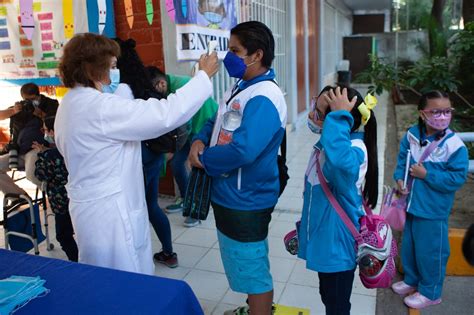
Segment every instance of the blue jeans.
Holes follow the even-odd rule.
[[[167,254],[173,253],[172,243],[170,223],[168,217],[160,207],[158,203],[158,193],[160,172],[164,162],[164,154],[156,155],[142,143],[142,160],[145,179],[145,188],[146,200],[149,218],[149,220],[153,227],[162,245],[163,251]]]
[[[179,150],[175,152],[173,157],[171,161],[171,166],[174,177],[177,183],[181,198],[184,198],[186,191],[188,181],[189,173],[185,166],[185,163],[188,157],[190,150],[190,140],[188,140],[184,146]]]

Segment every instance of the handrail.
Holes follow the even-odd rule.
[[[461,139],[464,142],[474,142],[474,132],[459,132],[461,133],[456,133]],[[468,171],[470,173],[474,173],[474,160],[469,160],[469,164]]]

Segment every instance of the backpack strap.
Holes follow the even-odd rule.
[[[452,131],[448,129],[447,129],[442,137],[437,140],[431,142],[430,144],[423,153],[418,162],[418,163],[422,163],[439,145],[448,135],[452,133]],[[412,179],[411,175],[406,186],[410,191],[413,184],[413,177]]]
[[[286,163],[287,142],[286,132],[286,128],[285,127],[284,134],[281,144],[280,143],[281,156],[285,162]],[[241,79],[237,81],[234,87],[230,97],[226,102],[226,105],[229,105],[230,101],[234,98],[241,92],[245,90],[246,89],[239,89],[238,84],[243,80]],[[268,81],[272,82],[279,87],[278,83],[273,79],[265,79],[267,80],[263,80],[256,83],[255,84],[262,82]]]
[[[285,162],[286,163],[287,144],[286,128],[284,130],[284,135],[282,139],[281,145],[280,146],[281,152],[281,156]]]
[[[445,132],[444,136],[443,136],[439,139],[432,142],[430,144],[426,150],[423,153],[418,162],[418,163],[422,163],[438,146],[448,135],[452,133],[452,131],[448,129]]]
[[[332,206],[340,217],[355,239],[358,245],[362,245],[363,241],[361,234],[357,230],[355,226],[348,216],[346,212],[342,208],[338,202],[329,188],[325,178],[323,176],[319,160],[320,151],[318,150],[316,154],[316,161],[317,173],[320,184],[325,194]]]

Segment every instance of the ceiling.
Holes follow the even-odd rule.
[[[343,1],[350,9],[354,11],[357,10],[383,10],[390,9],[392,5],[392,0],[343,0]]]

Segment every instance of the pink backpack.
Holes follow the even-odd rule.
[[[284,244],[286,249],[290,254],[295,255],[298,253],[298,244],[299,246],[298,239],[298,234],[301,221],[297,221],[296,224],[296,229],[293,230],[286,234],[284,238]]]
[[[319,151],[316,160],[318,177],[323,190],[332,205],[353,236],[356,241],[356,246],[357,256],[356,261],[359,267],[359,273],[361,281],[366,288],[386,288],[390,286],[396,273],[395,263],[394,259],[397,255],[397,245],[392,235],[392,231],[389,225],[382,216],[373,214],[369,206],[364,202],[364,207],[367,214],[360,219],[360,231],[357,230],[353,223],[342,208],[330,190],[326,181],[322,173],[319,161]]]

